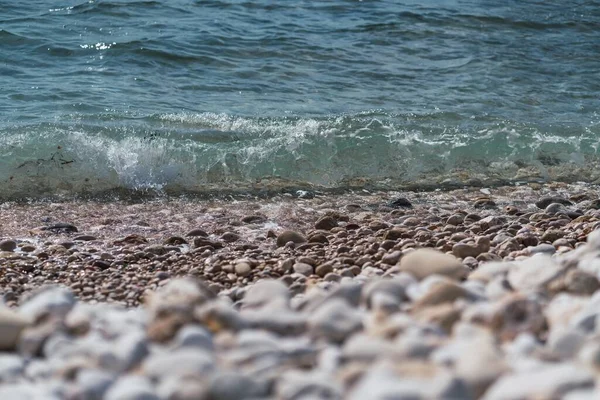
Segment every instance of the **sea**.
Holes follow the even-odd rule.
[[[556,181],[600,183],[600,1],[516,0],[137,0],[0,0],[0,200],[112,195],[121,193],[172,196],[214,193],[261,193],[351,190],[427,190]]]

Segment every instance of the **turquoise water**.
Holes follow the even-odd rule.
[[[118,190],[152,190],[176,193],[314,185],[329,188],[360,187],[436,187],[548,180],[597,182],[600,133],[600,1],[266,1],[50,1],[0,2],[0,198],[87,194]]]

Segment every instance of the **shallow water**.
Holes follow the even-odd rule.
[[[600,138],[600,79],[599,2],[383,1],[168,1],[0,2],[0,198],[147,189],[176,193],[314,185],[330,188],[371,186],[386,187],[430,187],[467,184],[495,184],[533,180],[597,181]]]

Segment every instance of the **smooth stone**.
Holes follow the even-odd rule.
[[[505,296],[497,303],[493,305],[494,312],[489,321],[491,327],[497,334],[501,340],[508,341],[512,340],[520,334],[525,333],[529,333],[536,336],[544,332],[547,327],[547,321],[544,314],[542,306],[534,299],[526,297],[520,294],[510,294]]]
[[[503,354],[500,348],[496,345],[494,337],[488,334],[480,334],[473,337],[468,337],[461,340],[464,349],[454,362],[454,368],[458,376],[464,380],[471,389],[471,392],[475,394],[476,398],[480,398],[494,381],[500,376],[508,370],[508,366],[503,358]]]
[[[425,294],[416,301],[413,306],[415,310],[425,307],[439,305],[444,303],[451,302],[461,298],[467,298],[470,294],[462,286],[452,281],[448,280],[449,281],[442,281],[434,283]]]
[[[155,392],[151,382],[147,377],[136,375],[126,375],[121,377],[108,389],[104,398],[106,400],[160,400]]]
[[[208,395],[211,400],[236,400],[250,398],[261,398],[268,395],[268,387],[266,382],[260,382],[250,377],[239,372],[231,371],[225,371],[217,374],[211,379],[208,391]]]
[[[214,347],[212,335],[207,329],[200,325],[188,324],[180,328],[173,340],[172,345],[172,349],[177,350],[183,348],[200,348],[208,351],[212,351]]]
[[[556,249],[552,244],[544,243],[545,244],[540,244],[536,246],[531,246],[527,248],[527,250],[531,255],[540,254],[544,254],[551,255],[555,253]]]
[[[64,318],[74,306],[76,302],[75,297],[71,291],[67,289],[58,287],[49,287],[34,295],[23,303],[18,309],[18,313],[31,321],[36,321],[43,317],[50,315],[60,318]]]
[[[402,251],[397,250],[390,253],[385,254],[382,258],[381,261],[383,264],[394,265],[398,263],[403,255]]]
[[[400,261],[399,269],[409,273],[419,280],[434,274],[443,275],[452,279],[461,280],[465,278],[470,270],[466,267],[457,259],[454,256],[429,249],[417,249],[405,254]]]
[[[545,288],[547,284],[564,272],[564,268],[551,257],[546,255],[537,255],[519,262],[508,272],[508,281],[513,288],[523,292],[532,291]]]
[[[541,198],[534,204],[540,209],[544,209],[553,203],[558,203],[562,205],[570,205],[574,204],[570,201],[564,198],[556,196],[545,196]]]
[[[345,301],[341,299],[330,299],[323,304],[308,317],[308,324],[311,334],[315,337],[323,337],[331,341],[337,342],[341,342],[353,333],[361,329],[363,325],[362,322],[362,315],[359,311],[352,307]]]
[[[76,398],[94,400],[102,400],[106,392],[116,379],[116,376],[105,371],[93,369],[82,369],[77,372],[75,384],[76,384],[76,389],[72,397]]]
[[[398,304],[406,299],[406,288],[412,283],[410,277],[401,278],[399,277],[394,279],[372,279],[364,285],[361,295],[363,302],[370,308],[372,305],[373,297],[378,294],[385,294],[396,300]]]
[[[446,224],[455,226],[459,225],[463,223],[465,219],[465,216],[462,214],[454,214],[447,219]]]
[[[323,263],[325,264],[318,265],[315,269],[315,274],[322,278],[326,276],[327,274],[332,273],[334,269],[332,265],[329,263]]]
[[[94,236],[90,235],[80,235],[73,238],[74,241],[93,241],[98,239]]]
[[[142,369],[146,375],[152,379],[159,380],[164,379],[169,376],[181,376],[185,375],[200,376],[205,376],[213,371],[215,367],[213,356],[208,352],[199,348],[183,348],[166,353],[159,353],[153,354],[144,360],[142,365]]]
[[[382,338],[368,335],[361,333],[356,333],[349,338],[344,344],[342,348],[342,355],[344,359],[348,361],[371,362],[377,359],[383,354],[389,355],[394,354],[395,346],[389,341]]]
[[[0,354],[0,382],[5,383],[13,381],[20,377],[24,371],[25,367],[25,359],[19,355],[13,354]]]
[[[324,216],[317,220],[314,226],[315,229],[329,231],[334,228],[338,226],[338,223],[333,217],[329,216]]]
[[[0,306],[0,351],[11,351],[15,350],[19,341],[19,337],[24,328],[29,325],[29,320],[12,310],[3,306]]]
[[[310,372],[296,371],[292,371],[285,372],[280,376],[276,384],[274,398],[279,400],[312,399],[329,399],[333,400],[342,399],[342,388],[332,379],[328,375],[314,371]]]
[[[164,286],[150,296],[148,300],[148,307],[151,312],[155,314],[162,310],[170,310],[168,309],[180,310],[202,304],[214,298],[215,294],[203,282],[189,278],[179,278],[171,280]]]
[[[473,398],[464,382],[453,376],[448,372],[442,371],[438,367],[409,362],[396,366],[381,362],[369,368],[356,383],[347,397],[350,400],[386,400],[397,399],[408,400],[437,399],[452,400],[456,399],[469,400]]]
[[[252,268],[250,264],[246,262],[241,262],[236,264],[235,264],[234,268],[236,275],[243,277],[250,275]]]
[[[584,343],[586,338],[585,334],[574,329],[562,328],[558,327],[550,331],[547,341],[547,345],[555,355],[559,356],[562,359],[567,359],[575,356]]]
[[[241,219],[242,222],[247,224],[258,223],[263,223],[267,222],[267,217],[263,215],[260,215],[256,214],[254,215],[250,215],[246,216]]]
[[[186,400],[209,400],[207,378],[200,378],[196,376],[172,376],[161,381],[157,387],[157,393],[161,399]]]
[[[516,263],[497,261],[499,262],[491,262],[485,263],[481,265],[474,271],[469,275],[468,280],[477,280],[486,283],[490,282],[496,278],[505,276],[511,269],[516,267]]]
[[[290,298],[290,293],[288,288],[285,284],[278,280],[273,280],[262,280],[251,285],[247,290],[243,299],[243,308],[259,308],[271,302],[278,301],[287,304]]]
[[[565,207],[563,204],[559,203],[552,203],[545,207],[544,212],[551,215],[554,215],[560,212],[564,212],[565,211]]]
[[[483,252],[483,249],[478,246],[474,244],[460,243],[456,243],[452,248],[452,252],[455,257],[459,258],[476,257]]]
[[[255,310],[246,310],[242,312],[242,316],[248,327],[259,329],[263,329],[281,335],[297,335],[305,332],[307,324],[306,316],[298,313],[294,313],[276,304],[271,307],[265,307]]]
[[[278,235],[276,241],[277,247],[281,247],[285,246],[288,242],[292,242],[296,244],[306,243],[307,241],[306,237],[300,233],[288,230],[283,232]]]
[[[313,268],[311,265],[303,263],[295,263],[293,266],[293,270],[294,272],[305,276],[309,276],[313,274]]]
[[[591,388],[594,384],[594,376],[588,371],[574,364],[564,363],[560,364],[551,364],[528,371],[522,371],[515,373],[502,376],[491,386],[485,394],[482,399],[487,400],[538,399],[556,399],[561,398],[570,391],[577,389]]]
[[[412,208],[412,204],[411,203],[407,198],[403,197],[400,197],[393,199],[386,203],[387,206],[393,208]]]
[[[0,251],[12,252],[17,248],[17,244],[16,241],[12,240],[4,240],[0,241]]]
[[[197,229],[199,228],[189,231],[186,235],[186,236],[191,237],[207,237],[209,236],[207,232],[201,229]]]
[[[232,243],[239,240],[241,236],[236,233],[232,232],[225,232],[221,237],[222,240],[228,243]]]
[[[48,230],[53,232],[54,233],[65,233],[78,232],[78,231],[77,227],[71,224],[67,223],[58,223],[48,226],[42,227],[41,230]]]
[[[167,252],[164,246],[156,244],[157,245],[154,245],[148,246],[144,248],[144,252],[156,255],[163,255]]]

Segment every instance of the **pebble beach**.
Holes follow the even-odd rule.
[[[550,399],[589,400],[600,397],[596,382],[600,365],[600,337],[596,323],[600,310],[600,231],[600,196],[595,185],[558,183],[428,192],[375,192],[361,191],[332,194],[304,191],[266,198],[158,199],[143,201],[80,201],[5,203],[0,206],[0,290],[4,304],[0,311],[0,398],[29,399],[463,399]]]

